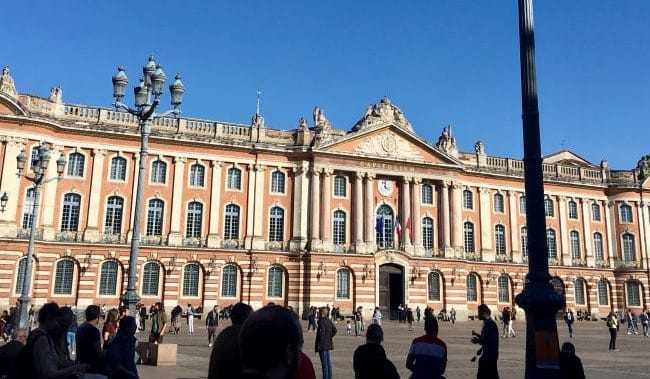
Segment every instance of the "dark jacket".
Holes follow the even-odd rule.
[[[213,350],[210,355],[208,377],[210,379],[222,379],[238,378],[241,370],[241,362],[239,354],[239,332],[242,325],[231,325],[220,332],[215,341]]]
[[[585,379],[584,369],[580,359],[574,354],[569,353],[565,352],[560,352],[559,361],[561,378],[566,379]]]
[[[384,348],[379,343],[367,343],[360,346],[355,350],[353,358],[353,364],[356,379],[399,379],[400,377],[395,366],[391,361],[387,359]]]
[[[16,369],[16,362],[24,346],[21,342],[14,340],[0,347],[0,378],[3,375],[8,375],[9,378],[15,377],[18,372]]]
[[[334,350],[333,339],[334,335],[338,332],[335,326],[330,319],[326,318],[321,318],[318,323],[318,327],[316,335],[315,344],[315,352],[330,350]]]
[[[109,378],[117,378],[121,379],[132,378],[139,378],[135,362],[135,345],[137,340],[135,336],[127,334],[122,331],[118,331],[115,337],[108,347],[106,354],[106,368]]]

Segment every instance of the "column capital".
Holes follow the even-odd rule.
[[[27,139],[25,138],[10,136],[5,137],[6,144],[10,147],[16,147],[22,149],[24,148],[27,142]]]
[[[409,176],[403,176],[402,179],[402,183],[405,184],[409,184],[412,180],[413,178]]]
[[[217,168],[222,166],[224,162],[216,160],[212,160],[211,162],[211,166]]]
[[[463,187],[460,181],[455,180],[451,180],[453,181],[450,181],[450,187],[453,189],[459,189]]]
[[[317,177],[320,176],[321,172],[321,168],[317,167],[313,167],[309,172],[313,177]]]
[[[373,181],[376,177],[376,175],[377,174],[373,173],[368,172],[367,174],[366,172],[366,177],[368,181]]]
[[[173,159],[173,163],[176,164],[183,164],[185,163],[187,159],[186,157],[176,156]]]
[[[558,202],[563,203],[567,201],[567,197],[565,196],[558,196]]]
[[[485,187],[479,187],[479,193],[482,194],[488,195],[491,192],[490,189],[489,189]]]
[[[413,178],[413,182],[415,185],[423,183],[422,182],[422,178],[418,176],[414,176]]]
[[[105,156],[106,152],[106,150],[104,149],[94,149],[92,150],[93,156],[97,157],[101,157]]]
[[[361,181],[366,175],[365,173],[359,172],[355,172],[355,175],[356,179]]]
[[[326,178],[327,177],[331,176],[334,172],[335,171],[331,168],[326,167],[324,168],[323,169],[323,174]]]
[[[256,172],[261,172],[265,171],[266,167],[265,165],[259,164],[255,164],[254,168]]]

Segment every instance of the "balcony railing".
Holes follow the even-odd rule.
[[[158,235],[150,235],[146,236],[142,236],[140,242],[141,245],[152,246],[158,246],[163,245],[164,240],[162,236]]]
[[[573,258],[571,262],[572,266],[577,267],[586,267],[587,265],[586,261],[582,259],[578,258]]]
[[[82,237],[82,233],[81,232],[73,231],[60,231],[62,232],[57,232],[55,235],[55,239],[56,241],[67,242],[81,242]]]
[[[353,246],[350,244],[336,244],[332,246],[332,251],[338,253],[350,253],[354,252]]]
[[[615,260],[615,268],[618,269],[635,269],[640,268],[639,262],[638,261],[624,260],[617,260],[619,259]]]
[[[495,258],[495,262],[503,263],[507,263],[512,262],[512,258],[510,254],[496,254]]]
[[[604,260],[596,260],[594,264],[595,267],[598,268],[609,268],[609,262]]]
[[[275,251],[287,251],[289,247],[289,243],[284,241],[270,241],[272,242],[268,242],[264,245],[266,250]]]
[[[125,244],[126,242],[126,235],[122,234],[114,234],[106,233],[102,235],[102,239],[101,241],[102,243],[115,244]]]
[[[555,266],[559,265],[559,260],[556,258],[548,258],[548,265],[551,266]]]
[[[234,249],[243,249],[244,247],[243,240],[233,239],[226,239],[221,241],[221,248]]]
[[[380,250],[393,249],[397,248],[397,247],[394,241],[378,241],[377,244],[377,250],[380,251]]]
[[[478,252],[465,252],[464,255],[465,260],[472,261],[480,261],[481,259],[481,254]]]
[[[201,247],[205,246],[206,241],[204,238],[198,237],[187,237],[189,238],[184,238],[182,242],[182,245],[188,247]]]
[[[24,239],[29,239],[30,235],[31,229],[27,228],[28,229],[18,229],[17,234],[17,238]],[[42,240],[43,238],[43,229],[41,228],[36,228],[35,233],[35,239],[38,240]]]

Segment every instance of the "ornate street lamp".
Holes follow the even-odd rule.
[[[519,23],[520,57],[524,154],[524,167],[529,253],[528,263],[529,269],[522,292],[515,299],[516,303],[526,311],[526,331],[525,378],[553,378],[559,376],[559,346],[555,316],[558,310],[565,306],[565,297],[555,292],[550,282],[550,275],[548,269],[548,251],[546,239],[546,224],[544,208],[544,187],[542,165],[536,75],[532,0],[519,0]]]
[[[4,213],[5,210],[9,199],[9,197],[6,190],[0,198],[0,212]]]
[[[21,295],[19,298],[20,308],[20,315],[18,324],[18,328],[29,329],[28,311],[30,299],[29,292],[31,285],[31,277],[34,246],[35,234],[39,211],[39,203],[42,184],[61,179],[67,162],[63,154],[56,160],[56,165],[57,177],[45,178],[51,157],[50,152],[45,143],[41,143],[36,149],[36,154],[32,155],[32,160],[29,165],[33,175],[29,176],[23,173],[27,157],[23,149],[17,157],[17,176],[26,178],[34,184],[34,191],[33,206],[31,210],[31,220],[27,259],[24,272],[24,277],[18,279],[22,280]],[[6,193],[0,199],[3,209],[6,203],[5,199]]]
[[[128,80],[123,66],[118,67],[118,71],[112,79],[115,102],[113,104],[117,110],[123,110],[138,118],[141,137],[141,147],[138,177],[138,183],[135,202],[133,233],[131,241],[127,289],[121,299],[124,304],[128,305],[130,314],[136,314],[136,306],[140,300],[136,290],[137,263],[140,240],[140,229],[144,183],[144,176],[147,163],[148,149],[148,141],[152,128],[153,118],[162,117],[172,114],[177,118],[180,113],[179,107],[182,102],[183,95],[185,91],[180,75],[176,76],[174,81],[169,87],[173,109],[159,115],[154,113],[159,104],[166,78],[161,65],[156,63],[153,56],[150,56],[147,64],[143,66],[143,76],[138,84],[134,88],[134,110],[121,102],[124,96]]]

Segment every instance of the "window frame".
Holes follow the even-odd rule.
[[[200,289],[201,285],[201,266],[196,262],[189,262],[183,267],[182,282],[181,280],[182,287],[181,292],[183,297],[190,297],[194,298],[199,297],[201,293]],[[187,272],[189,268],[196,271]]]
[[[477,303],[479,301],[478,292],[478,286],[479,282],[478,275],[472,272],[467,275],[466,280],[466,298],[467,302]]]
[[[520,197],[519,195],[519,213],[523,215],[526,215],[527,211],[527,206],[526,197],[525,195],[521,195]]]
[[[238,291],[239,271],[238,267],[234,264],[227,264],[222,268],[221,293],[221,298],[236,298]]]
[[[426,216],[422,218],[422,245],[425,251],[433,251],[434,243],[434,221],[432,217]]]
[[[623,261],[628,262],[637,262],[636,254],[635,237],[633,234],[626,232],[621,235],[621,250]]]
[[[162,236],[164,228],[165,202],[161,199],[153,198],[155,199],[150,199],[147,203],[147,214],[145,232],[145,236]],[[151,205],[155,203],[155,205]]]
[[[340,267],[336,272],[336,281],[335,298],[343,300],[351,300],[351,270],[346,267]]]
[[[77,151],[73,151],[68,155],[68,159],[66,165],[66,178],[83,178],[85,173],[85,162],[86,156],[82,153]]]
[[[544,200],[544,206],[545,216],[548,217],[555,217],[554,206],[554,202],[552,198],[546,197]]]
[[[574,301],[576,306],[582,306],[586,305],[586,299],[585,292],[586,284],[583,278],[576,278],[574,281]]]
[[[594,202],[594,203],[591,204],[591,207],[592,221],[597,222],[601,222],[602,218],[601,213],[601,209],[600,205]]]
[[[159,158],[151,162],[151,169],[149,178],[150,180],[150,184],[155,185],[166,185],[167,181],[167,162]]]
[[[522,257],[524,258],[528,256],[528,243],[527,226],[522,226],[520,229],[520,246]]]
[[[568,210],[567,214],[569,219],[573,220],[577,220],[579,219],[577,202],[573,201],[575,200],[571,200],[567,202],[567,210]]]
[[[496,213],[505,213],[505,209],[504,196],[500,193],[496,192],[493,196],[493,211]]]
[[[269,242],[282,242],[285,240],[284,235],[285,210],[279,206],[273,206],[269,211],[268,238]]]
[[[571,230],[569,233],[569,241],[571,258],[574,259],[581,259],[582,257],[580,242],[580,234],[579,232],[575,230]]]
[[[71,258],[63,258],[58,260],[57,260],[54,266],[54,271],[52,285],[52,296],[71,296],[75,288],[76,266],[75,261]],[[59,266],[64,265],[62,264],[70,265],[64,268]]]
[[[128,164],[127,159],[121,156],[112,156],[109,169],[109,181],[126,182],[126,175],[128,168]]]
[[[497,301],[500,303],[506,303],[511,304],[510,295],[510,278],[505,274],[501,274],[497,279]],[[504,282],[505,279],[505,284]]]
[[[473,223],[469,221],[463,222],[463,230],[464,252],[467,253],[473,253],[476,251],[475,236],[475,228]]]
[[[433,186],[430,184],[425,183],[421,185],[421,204],[424,205],[433,205]]]
[[[463,198],[463,209],[468,210],[472,210],[474,209],[473,200],[473,193],[470,189],[465,189],[462,194]]]
[[[630,224],[634,222],[633,211],[631,206],[627,204],[621,204],[619,207],[619,219],[621,224]]]
[[[186,213],[185,238],[202,238],[203,234],[203,210],[204,206],[202,202],[196,201],[192,201],[187,204]]]
[[[440,302],[442,298],[441,294],[442,292],[441,288],[442,282],[442,276],[440,272],[436,271],[431,271],[427,277],[427,297],[428,301],[433,302]]]
[[[609,305],[609,283],[605,278],[601,278],[598,282],[597,288],[598,294],[598,302],[599,306],[605,306]]]
[[[64,194],[61,210],[61,217],[60,232],[79,232],[81,212],[81,195],[73,192],[68,192]]]
[[[501,224],[497,224],[494,228],[495,254],[500,255],[505,255],[507,252],[506,234],[506,230],[505,226]]]
[[[556,259],[558,258],[557,251],[557,234],[553,228],[547,228],[546,233],[547,248],[548,256],[549,259]]]
[[[229,203],[224,208],[224,222],[223,226],[224,230],[224,240],[239,240],[240,233],[241,213],[241,208],[238,204]]]
[[[162,265],[157,261],[150,260],[143,265],[142,270],[142,277],[140,290],[142,297],[155,297],[159,296],[160,292],[160,288],[161,282],[160,278],[162,270]],[[151,268],[156,267],[156,270]],[[154,290],[155,288],[155,292],[151,292]]]
[[[640,307],[642,299],[642,291],[641,286],[639,282],[634,280],[629,280],[625,282],[625,293],[626,307]],[[631,290],[631,285],[634,285],[634,290]],[[632,297],[635,296],[636,298]]]
[[[599,232],[594,232],[592,237],[593,245],[594,257],[596,261],[601,260],[601,261],[605,260],[605,258],[603,240],[602,234]]]
[[[114,235],[122,233],[123,220],[124,212],[124,203],[125,201],[123,197],[115,195],[108,197],[106,201],[106,208],[104,220],[104,224],[103,235]],[[118,199],[121,203],[117,204]],[[110,228],[110,233],[108,229],[108,228]],[[116,233],[116,228],[118,229]],[[113,200],[113,203],[110,202]]]
[[[271,184],[270,193],[275,194],[286,194],[286,175],[283,171],[279,170],[274,170],[271,174]]]
[[[267,298],[276,299],[283,299],[284,297],[285,269],[281,266],[276,264],[269,267],[267,275]]]
[[[332,235],[333,245],[343,245],[347,243],[347,215],[345,211],[338,209],[333,212],[332,221]]]
[[[116,260],[110,259],[101,262],[99,269],[98,294],[99,297],[108,296],[116,296],[118,293],[118,283],[120,283],[119,277],[120,267],[119,263]],[[105,269],[105,265],[114,265],[115,269],[114,274],[114,281],[115,282],[111,283],[113,272]],[[113,291],[109,292],[111,285],[113,286]]]
[[[197,162],[190,166],[189,185],[190,187],[203,188],[205,187],[205,181],[206,173],[205,166]]]
[[[25,196],[25,201],[23,204],[23,208],[22,229],[31,229],[32,224],[34,220],[34,208],[36,193],[35,187],[30,187],[26,189]]]
[[[340,198],[347,198],[347,183],[348,181],[346,176],[340,174],[336,174],[332,180],[333,184],[333,192],[332,190],[333,197]]]

